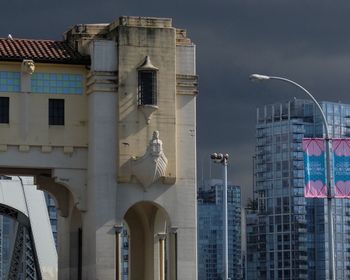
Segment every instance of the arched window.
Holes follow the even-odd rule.
[[[158,68],[153,65],[150,60],[149,56],[146,56],[144,63],[137,69],[138,71],[138,105],[157,105],[157,78]]]

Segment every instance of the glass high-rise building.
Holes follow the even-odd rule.
[[[255,219],[256,223],[247,221],[247,279],[310,279],[324,280],[328,279],[328,248],[327,203],[325,199],[304,199],[304,169],[303,154],[301,142],[304,137],[324,137],[324,131],[320,116],[314,105],[311,101],[295,99],[288,102],[263,106],[257,110],[256,144],[255,166],[254,171],[255,179],[254,189],[257,209],[250,209],[248,213],[250,221]],[[350,279],[350,200],[344,199],[334,199],[334,205],[336,268],[336,279]],[[321,104],[329,123],[329,132],[332,137],[350,137],[350,105],[341,103],[323,102]]]
[[[6,279],[8,272],[10,264],[11,258],[11,251],[13,248],[14,241],[13,237],[15,233],[16,229],[15,228],[16,225],[14,220],[6,216],[2,215],[0,215],[0,279]]]
[[[47,207],[49,217],[51,226],[52,232],[54,239],[56,247],[57,249],[57,224],[58,220],[57,215],[57,211],[54,199],[46,192],[44,192],[45,199]]]
[[[208,180],[205,187],[200,189],[198,193],[198,206],[197,210],[198,220],[198,279],[205,280],[217,280],[222,279],[223,265],[223,180]],[[228,244],[229,272],[228,274],[230,279],[241,279],[242,275],[241,264],[241,204],[240,187],[229,184],[227,192],[228,206]]]
[[[11,218],[5,215],[1,214],[0,217],[0,279],[6,279],[8,272],[10,264],[11,258],[11,252],[13,248],[14,240],[13,236],[14,237],[16,230],[16,222]],[[0,175],[0,180],[11,180],[11,177]]]
[[[246,255],[244,271],[245,279],[258,279],[258,271],[257,269],[259,264],[258,261],[258,257],[259,253],[258,248],[258,227],[257,208],[251,205],[245,209],[245,213],[246,239],[245,253]]]

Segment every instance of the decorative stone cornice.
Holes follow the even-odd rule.
[[[144,60],[142,64],[136,69],[139,71],[148,70],[152,70],[157,71],[160,69],[158,68],[152,64],[150,57],[150,56],[147,55]]]
[[[176,29],[176,45],[191,46],[193,45],[190,38],[187,37],[187,31],[184,29]]]
[[[151,27],[164,28],[168,28],[172,27],[172,19],[168,18],[164,18],[146,17],[125,16],[124,16],[122,16],[121,18],[120,16],[118,23],[111,24],[110,29],[115,27],[118,26],[124,26],[143,27]]]
[[[88,74],[87,79],[87,94],[89,94],[99,92],[117,92],[118,87],[118,83],[117,72],[94,71],[93,71],[92,71]]]
[[[165,240],[167,236],[167,234],[165,233],[158,233],[157,235],[160,241],[161,240]]]
[[[177,94],[180,95],[197,95],[198,93],[198,76],[194,75],[182,75],[178,74],[177,76],[176,74],[176,86]]]
[[[144,104],[146,105],[140,105],[138,106],[139,110],[141,110],[145,118],[147,124],[151,124],[150,123],[153,113],[157,111],[158,110],[158,106],[156,105]]]
[[[178,230],[178,227],[172,226],[174,227],[170,227],[169,229],[169,233],[172,234],[176,234]]]
[[[122,233],[123,227],[123,225],[119,224],[115,224],[114,227],[116,233],[118,234]]]

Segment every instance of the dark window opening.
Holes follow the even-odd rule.
[[[0,123],[9,123],[9,97],[0,97]]]
[[[82,280],[82,228],[79,228],[78,231],[78,280]]]
[[[64,99],[49,99],[49,125],[64,125],[65,113]]]
[[[157,103],[157,86],[156,71],[150,71],[139,71],[138,76],[138,104],[141,105],[156,105]]]

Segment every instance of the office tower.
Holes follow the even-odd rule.
[[[301,144],[303,137],[324,137],[324,131],[320,115],[311,101],[295,99],[289,102],[267,105],[257,109],[255,172],[255,182],[254,189],[257,207],[246,212],[251,219],[255,219],[257,224],[247,221],[247,261],[252,260],[256,265],[247,266],[247,279],[328,279],[328,250],[327,207],[325,199],[304,199],[304,170],[303,153]],[[335,240],[337,279],[350,279],[350,246],[347,241],[350,237],[350,202],[345,199],[334,199]],[[350,105],[322,101],[321,105],[329,123],[329,130],[331,137],[346,137],[350,135]]]
[[[198,193],[198,279],[205,280],[213,280],[222,279],[223,265],[223,180],[208,180],[205,187],[200,189]],[[241,204],[240,187],[229,184],[227,192],[228,206],[228,233],[229,275],[230,279],[241,279],[242,272],[241,267]]]

